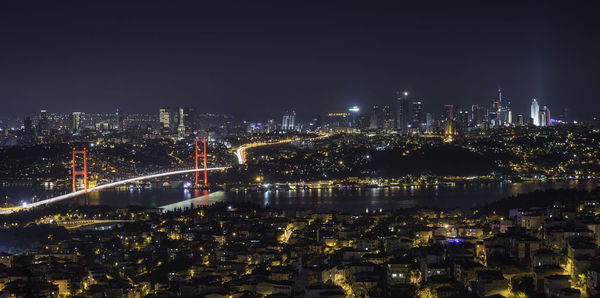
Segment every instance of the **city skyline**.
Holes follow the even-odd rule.
[[[390,108],[396,124],[399,120],[397,116],[401,114],[399,104],[402,97],[409,103],[418,102],[423,118],[421,122],[425,122],[425,115],[430,114],[438,117],[445,113],[448,106],[452,106],[453,109],[468,110],[478,107],[486,110],[490,112],[501,107],[503,90],[497,89],[497,98],[493,98],[486,102],[475,102],[464,105],[460,105],[449,102],[443,104],[430,110],[421,108],[423,105],[428,106],[426,101],[405,89],[394,93],[395,96],[385,101],[375,102],[373,105],[357,104],[349,106],[338,106],[329,111],[320,109],[312,110],[298,118],[302,121],[310,121],[316,116],[325,116],[331,113],[338,113],[346,111],[354,113],[365,113],[379,106]],[[220,111],[200,110],[198,106],[193,106],[170,105],[167,104],[156,107],[143,107],[145,108],[129,111],[122,111],[119,106],[100,110],[76,110],[62,109],[50,110],[44,107],[40,109],[34,109],[28,114],[4,116],[0,115],[0,119],[24,119],[28,117],[36,117],[40,111],[46,111],[56,114],[71,114],[75,113],[94,114],[113,114],[120,109],[122,114],[141,114],[150,115],[157,114],[157,120],[161,121],[163,110],[168,109],[177,109],[183,107],[193,109],[196,113],[203,114],[218,114],[234,116],[240,121],[256,121],[277,119],[280,118],[282,113],[287,113],[291,111],[295,114],[298,105],[291,104],[290,107],[280,111],[273,110],[268,116],[247,114],[238,115],[225,111]],[[513,102],[504,98],[505,102],[512,113],[513,120],[519,115],[526,117],[533,115],[531,104],[523,110],[517,110],[511,109]],[[559,112],[556,115],[567,116],[563,114],[568,111],[571,121],[585,121],[596,120],[596,117],[588,119],[584,117],[580,118],[573,116],[570,107],[558,108],[554,110]],[[530,103],[533,101],[541,107],[549,106],[535,97],[528,100]],[[534,117],[533,123],[537,125]]]

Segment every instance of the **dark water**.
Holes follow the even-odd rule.
[[[125,207],[131,205],[135,205],[147,207],[162,207],[170,204],[181,203],[170,207],[177,208],[182,208],[217,202],[237,202],[250,201],[262,206],[269,205],[276,208],[311,209],[322,211],[331,211],[364,212],[367,208],[388,210],[418,206],[451,208],[452,207],[468,208],[495,201],[508,196],[540,190],[567,188],[575,188],[589,190],[599,187],[600,183],[569,181],[560,182],[493,183],[430,187],[405,187],[347,190],[329,190],[325,189],[277,191],[233,191],[212,193],[206,198],[200,191],[177,189],[112,190],[91,193],[85,196],[62,202],[68,204],[75,204],[108,205],[116,207]],[[4,199],[7,194],[11,202],[18,203],[25,201],[30,202],[34,194],[39,198],[56,195],[50,191],[27,188],[0,187],[0,199]]]

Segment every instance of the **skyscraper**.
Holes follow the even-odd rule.
[[[422,102],[420,101],[412,101],[410,107],[410,111],[409,122],[408,126],[413,129],[418,129],[424,121],[423,119],[422,108]]]
[[[115,114],[115,124],[114,129],[118,131],[123,129],[124,127],[124,119],[122,112],[121,114],[119,108],[117,108]]]
[[[532,100],[531,107],[531,114],[530,114],[534,125],[537,126],[541,125],[540,124],[539,117],[539,106],[537,101],[535,98]]]
[[[455,129],[459,130],[460,131],[465,131],[468,129],[469,123],[470,114],[468,110],[463,110],[459,108],[456,109],[455,124]]]
[[[283,116],[281,129],[285,131],[290,130],[294,130],[295,128],[295,115],[296,115],[295,111],[292,110],[290,113],[289,109]]]
[[[538,122],[539,126],[543,126],[543,127],[548,125],[547,120],[547,111],[545,105],[542,110],[539,111]]]
[[[395,121],[393,113],[390,106],[386,105],[387,106],[383,106],[382,110],[383,118],[383,129],[388,130],[393,130],[395,125],[394,126]]]
[[[160,108],[159,111],[159,121],[161,125],[161,128],[166,128],[166,129],[170,128],[170,116],[169,109],[167,108]]]
[[[26,117],[24,121],[24,137],[26,142],[30,142],[33,140],[34,136],[35,133],[33,129],[31,117]]]
[[[431,113],[426,113],[426,118],[425,122],[427,127],[429,127],[433,126],[435,122],[435,118],[433,114]]]
[[[71,118],[72,116],[72,120],[71,127],[73,131],[78,131],[81,129],[82,113],[83,112],[73,112]]]
[[[194,108],[190,107],[179,107],[177,111],[173,116],[173,129],[176,129],[179,136],[183,137],[192,133],[196,128],[196,122],[197,116]]]
[[[380,110],[378,105],[374,105],[372,108],[370,118],[370,122],[369,129],[376,129],[380,128],[379,123],[381,121]]]
[[[447,121],[445,122],[454,120],[454,106],[451,104],[445,104],[444,106],[443,115],[443,119],[441,120]]]
[[[482,107],[478,105],[472,105],[471,108],[471,122],[476,126],[478,126],[482,125],[485,119],[486,110]]]
[[[519,115],[521,114],[517,115],[517,120],[516,122],[517,126],[524,126],[525,124],[524,118],[523,115]]]
[[[356,125],[358,129],[364,130],[368,129],[370,125],[370,118],[368,113],[363,113],[358,116],[357,123]]]
[[[408,112],[409,107],[408,102],[408,93],[409,92],[405,91],[397,94],[397,106],[396,123],[396,127],[398,131],[402,134],[408,133],[409,111]]]
[[[45,110],[41,110],[40,114],[40,118],[38,122],[38,134],[44,136],[48,135],[49,133],[49,124],[48,120],[47,111]]]

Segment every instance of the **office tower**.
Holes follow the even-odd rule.
[[[402,134],[408,134],[409,115],[408,92],[405,91],[397,94],[397,106],[396,123],[396,127],[398,131]]]
[[[497,125],[500,121],[500,110],[499,101],[497,100],[493,100],[492,103],[492,107],[490,113],[492,116],[491,120],[492,119],[493,119],[495,124]]]
[[[512,113],[508,107],[503,107],[500,112],[496,125],[507,125],[512,123]]]
[[[295,118],[296,114],[295,111],[292,110],[291,112],[287,110],[283,117],[281,129],[285,131],[290,130],[294,130],[295,128]]]
[[[532,100],[531,107],[531,112],[530,114],[533,121],[533,125],[538,126],[540,125],[539,116],[539,106],[537,101],[535,98]]]
[[[178,107],[178,118],[177,116],[178,122],[177,129],[177,133],[179,137],[183,137],[186,135],[186,131],[184,123],[185,114],[184,109],[180,107],[179,109]]]
[[[196,125],[197,116],[194,108],[190,107],[179,107],[173,118],[173,125],[180,137],[182,137],[191,134],[197,128]]]
[[[38,122],[38,134],[43,136],[47,136],[49,133],[49,125],[48,118],[46,110],[41,110],[40,114],[40,118]]]
[[[524,116],[519,114],[520,115],[517,115],[516,125],[519,126],[523,126],[525,125],[525,121]]]
[[[472,105],[471,108],[471,121],[475,126],[479,126],[483,124],[485,120],[486,116],[486,111],[484,107],[477,105]]]
[[[275,132],[277,129],[277,125],[274,119],[271,119],[267,121],[266,128],[266,132],[269,133]]]
[[[395,121],[394,118],[393,113],[390,106],[386,105],[385,107],[384,105],[382,110],[383,116],[383,129],[388,130],[393,130]]]
[[[79,131],[81,128],[82,116],[82,112],[73,112],[71,118],[71,127],[72,131]]]
[[[465,131],[468,129],[469,123],[470,114],[467,110],[463,110],[459,108],[456,108],[456,114],[455,119],[456,129],[461,131]]]
[[[542,110],[539,111],[538,120],[538,122],[539,126],[543,126],[541,127],[547,126],[546,119],[546,111],[542,109]]]
[[[281,128],[282,130],[286,130],[288,129],[289,117],[290,117],[288,112],[286,110],[286,112],[283,116]]]
[[[410,111],[409,122],[408,126],[414,129],[418,129],[424,121],[422,111],[422,102],[420,101],[412,101],[410,105]]]
[[[121,113],[120,112],[119,108],[117,108],[115,114],[115,124],[114,129],[118,131],[123,129],[124,127],[124,115]]]
[[[369,129],[376,129],[380,128],[379,123],[381,120],[379,119],[381,119],[379,106],[375,105],[372,108],[371,112]]]
[[[30,117],[26,117],[24,120],[24,128],[25,132],[31,132],[32,130],[32,122]]]
[[[443,109],[442,120],[445,121],[445,122],[454,120],[454,106],[450,104],[445,104]]]
[[[539,112],[539,125],[542,126],[549,126],[550,124],[550,111],[548,107],[546,106],[544,106]]]
[[[160,108],[159,111],[159,120],[161,127],[162,128],[169,129],[170,127],[170,122],[171,118],[170,117],[170,113],[168,108]]]
[[[26,117],[24,120],[24,138],[26,142],[30,142],[32,141],[34,136],[34,132],[31,118],[30,117]]]
[[[435,118],[433,114],[431,113],[426,113],[426,118],[425,122],[427,127],[433,126],[435,122]]]
[[[358,117],[356,125],[358,129],[364,130],[368,129],[370,125],[370,118],[369,114],[365,113],[363,113],[358,116]]]

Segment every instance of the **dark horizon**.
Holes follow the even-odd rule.
[[[126,113],[155,113],[163,106],[196,106],[199,112],[229,113],[243,119],[279,118],[286,109],[295,109],[301,119],[329,112],[339,112],[352,105],[367,109],[374,104],[394,104],[394,92],[408,89],[416,99],[422,100],[426,111],[439,113],[443,104],[450,103],[466,107],[472,104],[490,105],[499,87],[512,104],[514,114],[527,114],[531,99],[536,98],[557,116],[567,107],[571,118],[591,119],[600,107],[597,94],[597,71],[600,67],[600,22],[596,17],[600,11],[597,3],[580,1],[559,2],[509,1],[498,3],[465,2],[439,3],[432,1],[411,4],[352,2],[188,2],[103,2],[99,3],[18,1],[0,3],[0,33],[4,38],[0,51],[0,117],[36,115],[41,108],[53,112],[111,112],[118,107]]]

